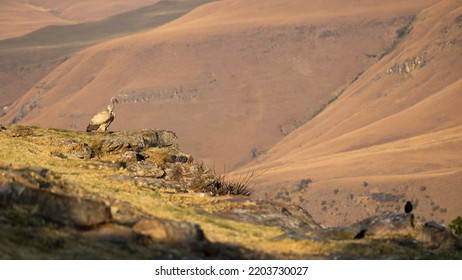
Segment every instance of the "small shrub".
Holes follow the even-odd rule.
[[[301,191],[307,189],[312,182],[313,181],[309,178],[305,178],[307,179],[302,179],[299,183],[297,189],[297,191]]]
[[[449,228],[451,228],[456,235],[461,236],[462,236],[462,220],[461,216],[458,216],[457,218],[450,222],[452,223],[449,224]]]
[[[249,181],[253,178],[253,174],[245,177],[241,179],[230,181],[225,178],[225,175],[218,177],[213,184],[215,191],[215,195],[235,195],[250,196],[253,190],[249,186]]]
[[[335,195],[337,195],[339,191],[339,189],[334,189],[333,191]]]
[[[321,203],[321,205],[326,205],[327,203],[327,201],[323,200]]]
[[[420,186],[420,191],[423,192],[428,188],[425,186]]]
[[[369,183],[366,181],[364,181],[363,184],[364,187],[368,187]]]

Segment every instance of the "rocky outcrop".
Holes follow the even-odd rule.
[[[10,188],[10,195],[7,200],[20,205],[35,207],[34,212],[45,219],[53,222],[71,225],[77,227],[91,227],[109,222],[111,218],[111,214],[108,207],[103,201],[55,193],[53,193],[47,190],[33,189],[17,184],[13,184]]]
[[[128,151],[141,152],[149,148],[161,148],[163,147],[178,148],[177,139],[176,134],[170,131],[160,130],[144,130],[136,132],[129,132],[125,131],[112,133],[106,133],[95,136],[93,146],[97,153],[116,153],[121,154]]]
[[[442,224],[438,223],[434,221],[429,221],[424,224],[417,238],[421,241],[428,243],[434,246],[441,247],[456,247],[462,250],[462,239],[454,235],[450,229],[450,228]]]
[[[304,209],[295,205],[291,205],[275,202],[242,197],[231,197],[213,202],[213,204],[207,204],[195,205],[198,212],[203,213],[210,216],[265,226],[277,227],[286,232],[291,233],[305,233],[313,230],[320,229],[320,225],[316,223],[310,214]]]
[[[112,202],[75,195],[62,193],[62,183],[57,176],[46,170],[18,170],[2,169],[0,176],[0,207],[7,208],[21,209],[34,216],[42,218],[46,221],[59,225],[73,227],[80,231],[80,237],[109,241],[118,243],[132,241],[142,237],[149,238],[161,242],[187,244],[197,246],[207,243],[204,233],[198,225],[185,222],[178,222],[166,219],[162,219],[151,216],[134,209],[133,206],[116,202],[114,206],[110,206]],[[116,213],[113,219],[112,211]]]
[[[403,63],[399,63],[395,64],[387,70],[388,75],[389,74],[393,73],[402,74],[408,74],[419,68],[424,66],[425,65],[425,61],[423,56],[416,56],[406,59]]]
[[[22,247],[26,251],[40,252],[56,248],[56,252],[76,251],[82,255],[66,254],[68,258],[100,257],[100,252],[106,252],[110,258],[114,258],[114,251],[120,250],[122,259],[133,251],[133,258],[235,258],[364,258],[430,258],[434,256],[462,256],[460,240],[446,226],[433,222],[415,225],[414,214],[400,213],[374,216],[350,226],[326,228],[316,222],[308,212],[299,206],[252,197],[248,187],[251,177],[235,182],[229,181],[223,176],[217,176],[205,165],[196,163],[192,157],[179,151],[174,132],[155,130],[135,132],[99,133],[76,133],[59,130],[47,130],[31,127],[14,126],[0,132],[0,143],[18,142],[13,151],[29,156],[40,156],[32,162],[46,162],[48,168],[16,168],[8,164],[0,167],[0,238],[6,238],[7,242],[0,243],[0,259],[5,249],[12,250],[7,256],[14,256],[16,248],[2,247],[3,243]],[[248,244],[241,245],[250,237],[268,245],[263,253]],[[373,198],[380,202],[395,201],[400,197],[379,193]],[[30,141],[36,148],[48,145],[39,153],[30,147],[21,150],[24,143]],[[321,249],[309,249],[310,254],[306,255],[290,252],[304,247]],[[278,248],[279,252],[273,252],[273,245]]]
[[[393,214],[381,215],[368,218],[352,226],[354,228],[359,232],[361,230],[366,230],[367,236],[380,237],[410,237],[414,235],[415,231],[414,215],[412,214],[402,213],[404,214]]]

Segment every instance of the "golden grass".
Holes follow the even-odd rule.
[[[98,135],[61,130],[36,128],[26,128],[24,136],[12,135],[6,132],[0,132],[0,167],[23,168],[46,168],[52,171],[57,181],[64,184],[66,192],[104,200],[110,204],[117,202],[127,203],[141,211],[153,216],[198,224],[203,230],[208,240],[217,243],[227,244],[275,258],[328,258],[333,255],[341,255],[346,252],[359,256],[378,256],[380,252],[416,255],[416,253],[380,240],[342,241],[318,241],[312,236],[307,235],[305,240],[273,239],[285,233],[279,228],[254,224],[216,217],[214,213],[224,213],[238,206],[247,208],[258,207],[256,203],[249,200],[236,201],[227,196],[212,197],[195,193],[172,193],[161,189],[155,190],[135,184],[134,180],[121,180],[120,177],[129,178],[127,171],[109,162],[97,158],[89,159],[70,158],[66,159],[53,155],[57,151],[66,152],[66,147],[61,143],[67,143],[71,140],[81,142],[90,145]],[[89,256],[100,258],[131,258],[120,248],[108,248],[98,243],[83,241],[75,238],[76,233],[65,229],[44,228],[40,231],[41,236],[33,239],[18,250],[12,250],[17,239],[36,235],[33,228],[27,229],[20,233],[13,227],[7,227],[0,234],[0,258],[50,258],[45,249],[47,245],[65,248],[53,255],[65,258],[85,258]],[[147,153],[160,163],[167,158],[168,150],[155,148]],[[152,255],[152,251],[140,252],[145,258],[162,257],[162,252]],[[15,214],[18,222],[29,219],[27,213],[19,212]],[[68,255],[73,245],[79,247],[75,255]],[[160,245],[159,250],[173,250]],[[98,250],[105,250],[104,254],[98,256]]]
[[[117,181],[117,176],[126,175],[126,171],[122,169],[116,169],[102,163],[97,159],[84,160],[71,158],[63,159],[52,155],[53,152],[70,152],[61,144],[70,140],[80,141],[89,144],[93,149],[101,136],[97,134],[90,134],[54,129],[31,128],[33,135],[13,137],[5,133],[0,133],[0,146],[6,147],[0,150],[0,165],[18,168],[36,167],[49,169],[58,174],[63,182],[67,182],[68,190],[80,195],[99,198],[109,201],[121,201],[129,203],[144,212],[159,217],[199,224],[210,241],[233,244],[257,251],[269,252],[278,248],[277,244],[269,240],[283,233],[279,228],[269,227],[222,219],[206,215],[197,214],[193,205],[204,205],[204,210],[209,213],[230,209],[238,205],[234,203],[214,203],[220,200],[226,200],[228,197],[212,197],[195,194],[173,194],[138,186],[132,181]],[[153,160],[160,165],[166,162],[170,151],[166,148],[154,148],[147,152],[149,160]],[[252,202],[246,202],[246,206],[252,206]],[[285,252],[284,245],[280,249]],[[104,156],[105,161],[109,157]]]

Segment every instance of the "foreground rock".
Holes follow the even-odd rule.
[[[111,209],[104,200],[92,199],[80,196],[60,193],[60,181],[50,181],[42,175],[50,172],[41,170],[11,170],[3,169],[0,178],[0,207],[5,208],[20,209],[48,221],[65,226],[70,226],[82,231],[80,235],[84,237],[121,243],[135,240],[141,237],[148,237],[154,240],[162,242],[186,245],[201,246],[208,242],[201,228],[197,225],[184,222],[179,222],[153,217],[140,212],[125,204],[124,212],[131,212],[133,220],[131,222],[132,226],[118,225],[121,221],[119,212],[117,220],[112,219]]]
[[[281,203],[242,197],[228,197],[214,202],[210,204],[195,205],[198,212],[215,217],[250,223],[258,225],[273,227],[277,227],[286,232],[291,233],[303,233],[314,230],[320,229],[320,224],[316,223],[309,213],[302,208],[294,205],[289,205]]]
[[[1,158],[0,175],[0,258],[75,258],[188,259],[244,259],[248,258],[345,259],[383,259],[462,258],[460,240],[446,226],[433,222],[416,225],[413,214],[390,214],[371,217],[353,225],[340,228],[324,228],[303,208],[293,205],[253,198],[247,181],[229,182],[224,176],[217,176],[206,167],[180,151],[173,132],[158,130],[147,130],[135,132],[99,133],[82,133],[17,126],[0,132],[0,143],[11,148],[9,152],[17,162],[11,163],[10,158]],[[29,168],[30,162],[42,164],[48,168]]]
[[[362,230],[366,230],[368,236],[381,237],[408,237],[412,236],[415,232],[414,215],[412,214],[402,213],[404,214],[392,214],[382,215],[371,217],[360,222],[352,226],[358,232]]]
[[[452,248],[454,247],[460,250],[462,249],[462,239],[454,235],[450,229],[446,226],[442,224],[438,223],[434,221],[429,221],[424,224],[418,236],[419,241],[430,243],[433,247],[441,247]]]

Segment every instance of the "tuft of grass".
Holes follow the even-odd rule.
[[[151,148],[146,151],[146,153],[149,157],[150,161],[156,164],[160,167],[164,169],[166,168],[169,162],[171,162],[172,158],[171,157],[172,153],[170,149],[171,148]]]
[[[250,196],[253,191],[250,186],[250,182],[255,174],[253,173],[249,174],[249,175],[236,180],[227,180],[225,175],[219,176],[215,182],[214,185],[217,195],[235,195]]]

